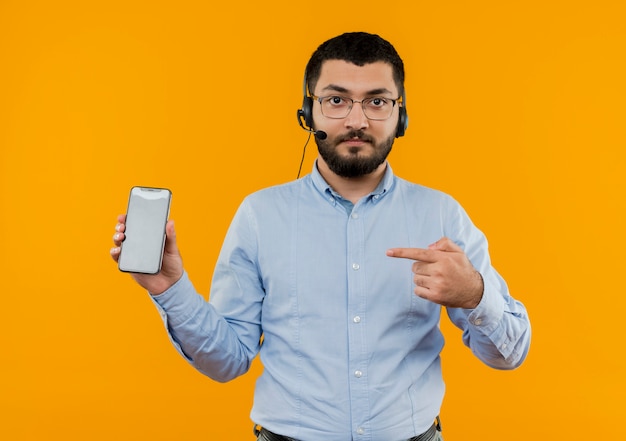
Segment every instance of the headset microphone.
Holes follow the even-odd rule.
[[[303,119],[305,119],[305,117],[304,112],[300,108],[297,113],[298,122],[301,128],[310,133],[313,133],[316,138],[320,140],[325,140],[327,137],[327,133],[323,131],[319,130],[315,130],[310,128],[307,128],[303,123]]]
[[[319,140],[325,140],[328,136],[326,132],[319,130],[315,130],[311,128],[306,127],[303,123],[303,119],[305,119],[305,115],[302,109],[297,110],[297,116],[298,122],[301,128],[306,131],[315,136]],[[306,148],[308,144],[310,139],[310,134],[305,144],[303,150],[300,166],[298,171],[297,178],[299,178],[305,156]]]
[[[325,140],[327,137],[327,133],[323,131],[319,130],[317,130],[313,132],[313,133],[316,138],[320,140]]]

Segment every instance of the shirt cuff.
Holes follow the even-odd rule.
[[[483,296],[477,307],[471,310],[468,316],[468,322],[479,329],[484,334],[489,335],[497,328],[504,313],[505,302],[499,290],[497,290],[485,283],[484,288]]]
[[[163,293],[156,295],[149,295],[155,304],[161,316],[173,325],[179,324],[188,319],[190,314],[195,310],[194,306],[200,296],[196,293],[195,289],[186,272],[183,272],[181,278]]]

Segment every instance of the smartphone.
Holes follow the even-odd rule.
[[[149,274],[156,274],[160,271],[165,243],[165,227],[168,219],[171,199],[171,190],[163,188],[143,187],[136,186],[131,188],[126,216],[125,238],[121,246],[121,251],[118,261],[119,271]]]

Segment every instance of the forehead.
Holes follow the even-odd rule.
[[[359,66],[343,60],[327,60],[323,62],[319,78],[315,86],[315,94],[319,94],[326,90],[340,88],[345,89],[347,93],[355,95],[366,94],[372,91],[388,90],[393,95],[399,93],[393,78],[393,69],[391,64],[380,61]]]

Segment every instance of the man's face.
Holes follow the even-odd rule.
[[[314,101],[313,116],[315,129],[324,131],[329,136],[324,140],[316,139],[320,155],[334,173],[343,177],[357,177],[371,173],[384,162],[392,147],[398,122],[398,104],[394,105],[390,118],[383,120],[372,120],[365,116],[361,103],[354,103],[350,112],[345,118],[337,119],[329,118],[322,113],[321,103]],[[393,78],[392,66],[387,63],[379,62],[358,66],[342,60],[328,60],[323,63],[320,75],[313,92],[316,97],[334,96],[348,98],[357,101],[377,97],[395,100],[399,94]]]

